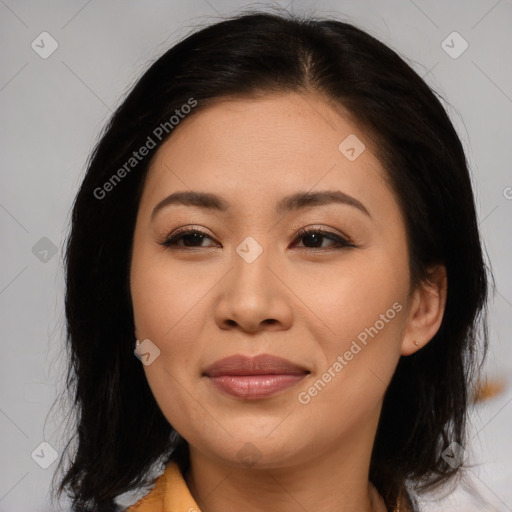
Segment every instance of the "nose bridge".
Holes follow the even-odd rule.
[[[248,236],[235,248],[232,261],[233,269],[231,273],[231,279],[234,280],[233,286],[233,290],[239,290],[246,294],[264,294],[266,289],[273,286],[271,282],[271,273],[268,268],[271,264],[271,252],[267,245],[262,242],[263,236],[258,237],[262,243],[259,242],[255,236]]]
[[[275,254],[270,250],[268,250],[253,237],[249,236],[236,247],[232,257],[231,271],[227,275],[222,288],[220,299],[217,303],[216,312],[217,323],[222,326],[237,324],[244,329],[254,331],[263,323],[268,324],[271,319],[273,325],[276,321],[282,324],[287,324],[291,317],[285,291],[282,285],[271,270]]]

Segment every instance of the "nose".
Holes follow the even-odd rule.
[[[263,250],[259,257],[251,262],[246,261],[234,251],[232,261],[232,268],[221,282],[218,291],[219,296],[216,298],[215,321],[222,330],[238,329],[253,334],[260,330],[271,331],[288,330],[293,320],[292,301],[293,294],[287,286],[287,279],[282,269],[272,263],[269,251]]]

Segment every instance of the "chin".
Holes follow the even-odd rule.
[[[263,431],[253,424],[236,430],[227,427],[227,431],[239,432],[231,437],[226,434],[219,438],[202,439],[197,443],[192,442],[200,452],[208,452],[228,466],[239,468],[256,469],[270,469],[299,463],[314,455],[308,453],[313,443],[308,443],[304,436],[296,435],[285,429],[279,431],[279,427],[269,436],[271,429]]]

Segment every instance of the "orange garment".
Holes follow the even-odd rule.
[[[199,508],[192,496],[190,492],[179,467],[175,461],[171,461],[166,467],[164,471],[158,478],[154,486],[149,493],[127,509],[127,512],[200,512]]]

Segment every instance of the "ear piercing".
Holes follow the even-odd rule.
[[[415,339],[414,344],[417,346],[421,345],[420,344],[420,342],[416,340]]]

